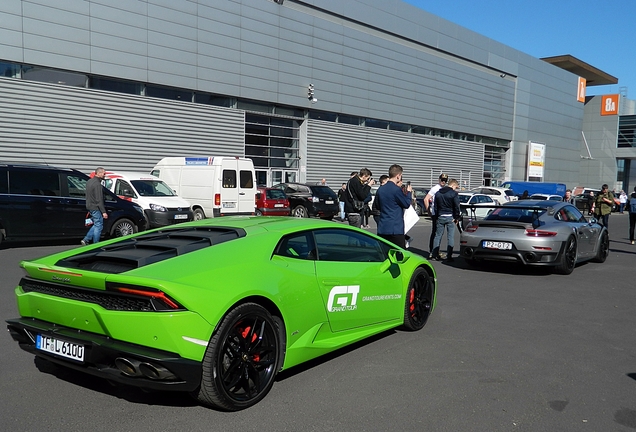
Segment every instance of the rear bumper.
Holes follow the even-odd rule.
[[[533,251],[507,250],[508,251],[484,249],[480,247],[460,246],[460,256],[466,259],[515,262],[525,265],[540,266],[554,266],[559,264],[560,251],[543,252]]]
[[[264,215],[262,216],[289,216],[290,214],[290,209],[288,208],[268,208],[261,207],[257,209]]]
[[[58,326],[44,321],[26,318],[7,320],[9,333],[22,349],[30,353],[66,367],[119,383],[149,389],[176,391],[194,391],[200,384],[202,373],[201,362],[182,358],[177,354],[134,344],[118,341],[108,337]],[[84,362],[79,362],[38,350],[35,342],[37,334],[50,336],[85,346]],[[141,371],[133,376],[125,375],[115,364],[115,359],[127,359],[132,364],[137,365],[141,364],[148,365],[155,370],[165,370],[169,372],[162,378],[151,378],[145,375]]]

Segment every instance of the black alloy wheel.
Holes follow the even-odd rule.
[[[577,243],[575,238],[572,236],[567,239],[563,252],[562,252],[558,266],[556,267],[556,271],[561,274],[567,275],[571,274],[574,269],[576,263],[577,255]]]
[[[263,307],[254,303],[246,303],[231,310],[225,317],[210,341],[203,360],[203,374],[200,388],[195,397],[203,404],[227,411],[236,411],[251,407],[263,399],[273,386],[276,374],[282,364],[282,336],[274,317]]]
[[[610,242],[609,237],[607,230],[604,230],[601,235],[598,249],[597,254],[593,260],[594,262],[603,263],[607,258],[609,254],[609,246]]]
[[[431,277],[426,270],[418,267],[412,275],[406,295],[404,318],[404,327],[409,330],[416,331],[424,327],[430,314],[433,305],[434,291],[434,285]]]

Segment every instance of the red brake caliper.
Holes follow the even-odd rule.
[[[249,326],[245,328],[241,334],[244,339],[248,339],[247,338],[251,329],[251,327]],[[260,360],[260,354],[257,353],[252,356],[253,361],[255,362],[259,362]],[[251,341],[252,343],[256,341],[257,337],[256,333],[255,332],[252,336]]]
[[[411,290],[409,294],[409,309],[412,313],[414,311],[415,307],[414,301],[415,295],[415,289],[411,289]]]

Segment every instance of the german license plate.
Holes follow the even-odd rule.
[[[85,348],[83,345],[43,335],[38,334],[36,340],[36,348],[40,350],[77,361],[84,361]]]
[[[236,203],[234,202],[224,202],[223,204],[222,202],[222,207],[225,208],[236,208]]]
[[[332,200],[327,200],[326,199],[325,204],[332,204],[335,202]]]
[[[274,207],[279,208],[284,207],[284,204],[280,203],[278,204],[274,204]]]
[[[176,214],[174,217],[174,219],[187,219],[188,217],[188,215],[186,214]]]
[[[512,248],[512,243],[508,242],[487,241],[483,241],[482,243],[482,247],[488,249],[509,250],[513,249]]]

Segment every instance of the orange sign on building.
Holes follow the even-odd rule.
[[[577,100],[584,103],[585,102],[586,88],[586,79],[581,77],[578,78],[578,83]]]
[[[602,96],[601,107],[601,116],[618,115],[619,98],[619,94],[614,94],[610,95],[606,95]]]

